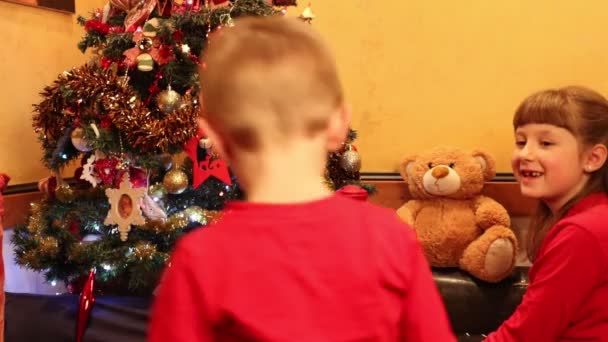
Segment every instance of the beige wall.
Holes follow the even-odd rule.
[[[437,145],[453,145],[468,148],[482,147],[493,153],[498,161],[499,171],[509,172],[509,157],[512,145],[510,121],[513,110],[524,96],[537,89],[573,83],[584,84],[608,93],[608,52],[606,23],[608,19],[608,3],[598,0],[576,1],[567,0],[455,1],[423,1],[316,0],[311,2],[317,17],[313,23],[328,39],[336,54],[348,97],[354,108],[353,127],[361,133],[357,144],[363,157],[364,171],[393,171],[404,155]],[[48,174],[40,162],[40,149],[31,128],[31,104],[38,101],[37,93],[62,71],[86,61],[75,46],[83,32],[75,23],[75,16],[0,2],[0,31],[4,36],[0,59],[0,96],[2,100],[0,108],[0,170],[12,174],[15,184],[34,181]],[[100,0],[77,0],[77,12],[84,15],[105,2]],[[310,1],[300,1],[300,8],[289,12],[296,15]]]
[[[358,145],[362,154],[364,171],[393,171],[402,156],[437,145],[450,145],[472,148],[482,147],[493,153],[498,162],[499,171],[510,172],[509,160],[513,144],[511,123],[512,113],[520,101],[531,92],[542,88],[574,83],[589,85],[608,95],[608,28],[608,2],[597,0],[576,1],[568,0],[518,0],[498,1],[478,0],[458,1],[444,0],[436,1],[416,0],[410,1],[318,0],[312,2],[318,18],[314,23],[331,42],[337,54],[348,94],[354,109],[353,127],[361,133]]]
[[[0,31],[2,35],[0,51],[0,125],[0,171],[7,173],[13,178],[10,184],[16,184],[35,181],[49,174],[41,162],[41,150],[31,126],[32,104],[40,101],[38,93],[64,70],[82,64],[87,58],[75,47],[84,31],[76,22],[76,15],[67,14],[39,8],[31,7],[0,1]],[[76,9],[78,13],[85,15],[97,7],[103,6],[104,0],[76,0]]]

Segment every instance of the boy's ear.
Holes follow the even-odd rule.
[[[345,104],[341,106],[330,116],[328,124],[327,133],[327,147],[328,151],[333,152],[339,150],[346,139],[349,129],[349,125],[351,120],[352,112],[350,106]]]
[[[215,130],[205,118],[199,115],[198,120],[198,126],[200,131],[201,129],[205,136],[211,140],[212,148],[215,152],[221,156],[224,160],[228,161],[230,156],[227,155],[223,139],[222,140],[221,134]]]

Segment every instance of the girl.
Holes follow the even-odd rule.
[[[528,235],[528,255],[534,263],[530,270],[530,283],[522,302],[513,315],[485,340],[489,342],[500,341],[570,341],[575,340],[608,341],[608,166],[607,160],[608,130],[608,102],[603,96],[589,89],[571,86],[562,89],[541,91],[528,97],[518,108],[513,119],[516,144],[512,159],[512,167],[523,195],[541,200],[539,210],[533,218]]]

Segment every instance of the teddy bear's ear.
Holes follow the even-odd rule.
[[[483,171],[484,180],[491,180],[496,174],[496,168],[494,158],[489,154],[483,151],[476,150],[478,151],[472,151],[472,155],[481,166]]]
[[[417,156],[413,155],[405,158],[404,158],[399,167],[399,170],[402,177],[405,182],[405,183],[409,183],[409,180],[412,175],[412,171],[411,169],[415,164],[415,162],[417,158]]]

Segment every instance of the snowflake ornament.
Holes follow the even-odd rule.
[[[94,169],[94,167],[95,163],[98,158],[95,154],[93,154],[87,159],[87,163],[83,166],[83,171],[80,177],[80,179],[88,181],[94,188],[99,184],[100,184],[101,180],[97,175]]]
[[[117,224],[120,234],[120,238],[123,242],[127,240],[128,233],[131,229],[131,225],[143,225],[146,221],[142,214],[140,204],[147,191],[146,188],[132,188],[132,186],[127,173],[125,173],[118,189],[110,188],[105,190],[106,195],[110,203],[111,207],[104,222],[105,225]]]

